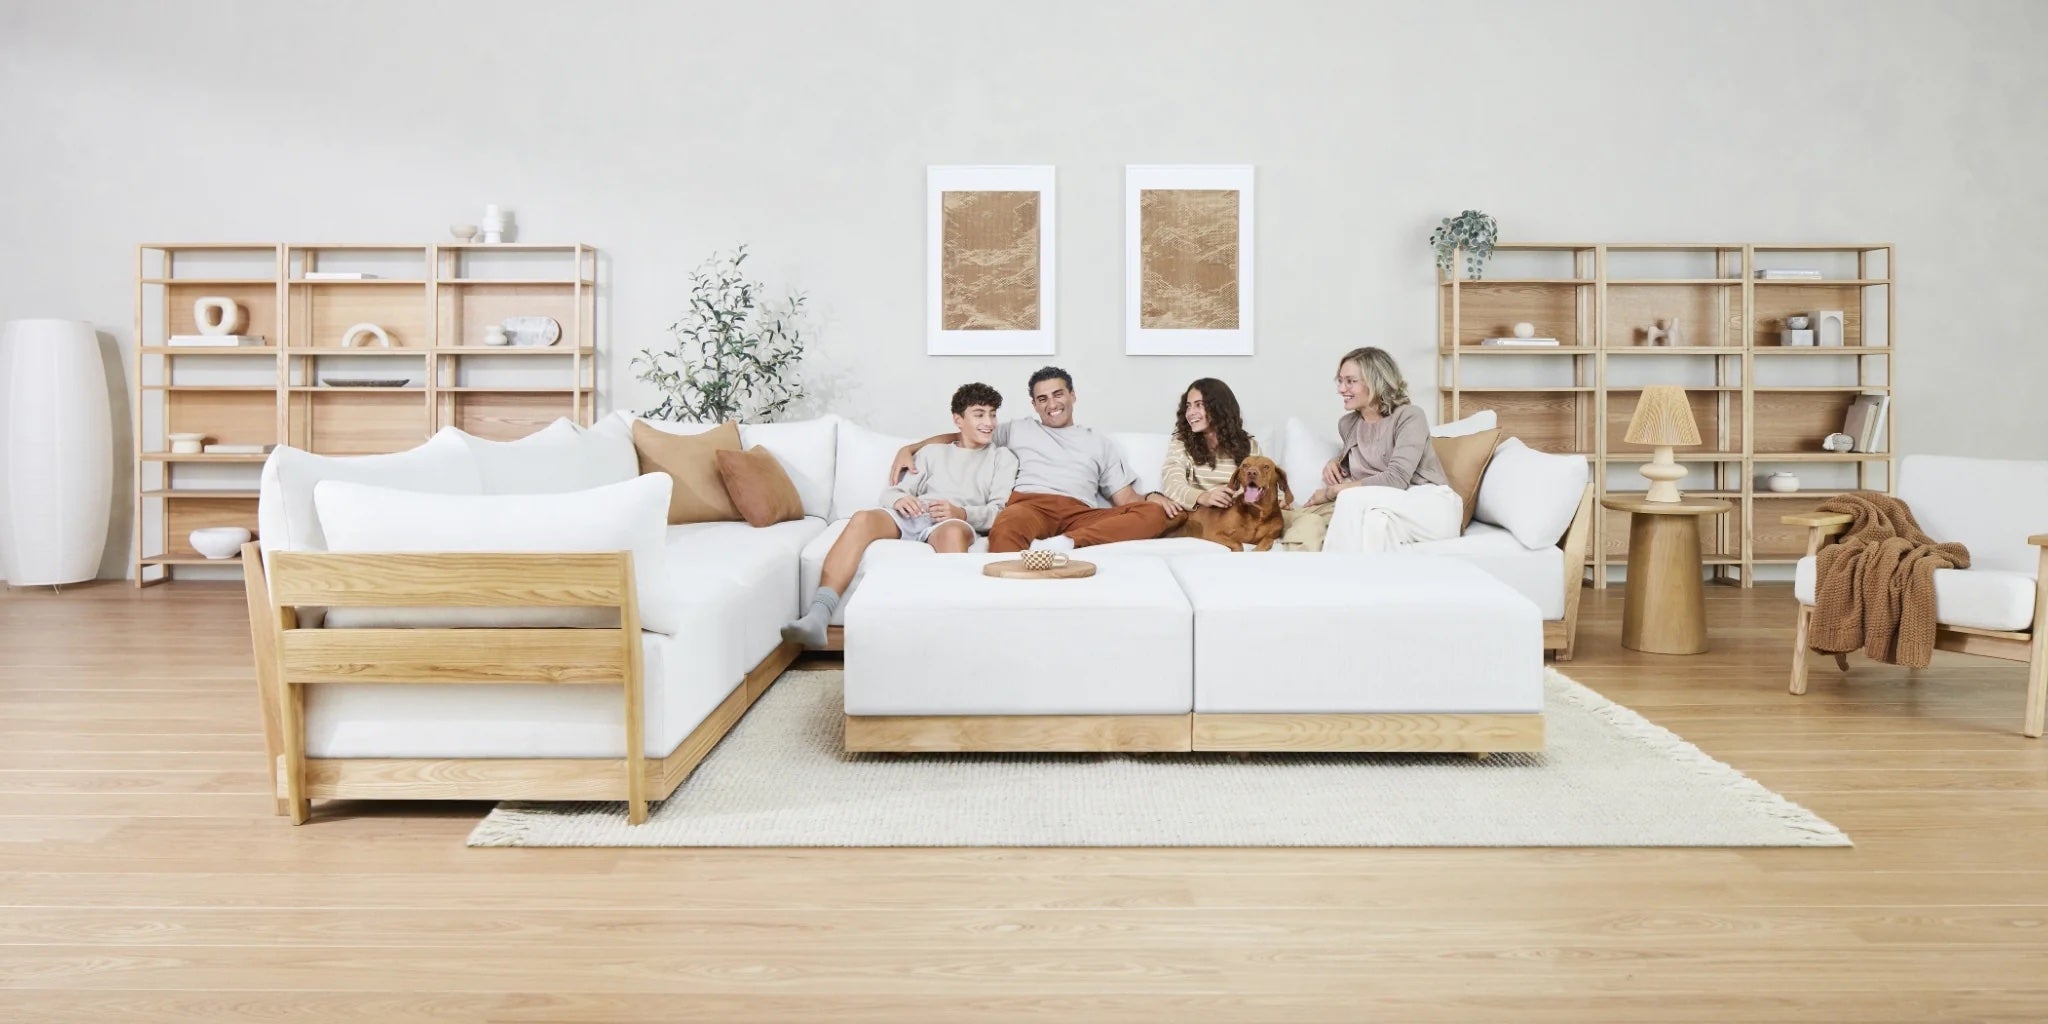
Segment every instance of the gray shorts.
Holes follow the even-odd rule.
[[[927,542],[938,524],[930,515],[906,516],[892,506],[885,509],[897,526],[904,540],[920,542]]]

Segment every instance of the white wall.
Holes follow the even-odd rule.
[[[1334,354],[1359,342],[1390,347],[1424,393],[1432,381],[1433,279],[1425,238],[1437,217],[1473,206],[1496,214],[1508,239],[1879,241],[1899,244],[1900,449],[2048,457],[2047,346],[2037,337],[2048,212],[2044,6],[2008,3],[1096,3],[258,3],[8,3],[0,21],[0,315],[88,318],[117,340],[128,379],[133,247],[140,240],[434,240],[493,200],[515,209],[524,240],[590,242],[606,252],[607,407],[646,402],[625,361],[674,318],[685,271],[711,250],[749,241],[766,275],[808,289],[823,319],[815,374],[845,413],[892,432],[937,430],[952,385],[985,378],[1019,405],[1034,360],[923,356],[924,166],[933,163],[1056,163],[1060,177],[1059,356],[1076,377],[1081,419],[1104,427],[1166,429],[1178,388],[1205,373],[1231,381],[1255,423],[1334,410],[1327,383]],[[1121,355],[1121,167],[1132,162],[1252,162],[1258,169],[1258,357],[1211,361]],[[105,572],[121,572],[128,526],[121,501]]]

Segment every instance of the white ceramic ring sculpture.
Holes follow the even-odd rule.
[[[345,348],[358,347],[358,340],[366,336],[374,338],[379,346],[386,348],[391,347],[390,338],[385,330],[373,323],[358,323],[348,328],[343,334],[341,346]]]
[[[194,318],[199,331],[206,335],[230,335],[238,333],[246,324],[246,311],[231,298],[217,296],[199,298],[194,305]]]

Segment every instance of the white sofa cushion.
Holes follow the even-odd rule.
[[[2003,631],[2024,631],[2033,624],[2036,587],[2033,577],[2015,572],[1973,568],[1968,570],[1938,569],[1933,574],[1937,621],[1948,625]],[[1813,555],[1800,558],[1795,567],[1795,597],[1801,604],[1812,605],[1815,601],[1817,562]]]
[[[1544,619],[1561,619],[1565,612],[1565,575],[1562,550],[1556,547],[1529,550],[1503,528],[1475,520],[1459,537],[1404,546],[1403,552],[1456,558],[1473,564],[1535,603]]]
[[[824,519],[830,515],[833,490],[839,417],[829,415],[808,420],[772,423],[741,423],[739,429],[742,447],[749,449],[759,446],[769,451],[789,476],[799,495],[805,517]]]
[[[937,552],[927,543],[895,539],[874,542],[867,548],[830,621],[830,625],[843,626],[849,598],[858,590],[871,567],[906,558],[937,557]],[[801,553],[799,569],[798,608],[808,608],[819,586],[824,561],[833,545],[844,532],[851,519],[833,521],[808,541]],[[970,548],[970,552],[985,552],[987,547],[986,535],[977,535]]]
[[[883,434],[847,421],[841,421],[836,432],[836,448],[829,518],[836,521],[846,519],[859,509],[879,507],[878,498],[888,486],[887,475],[898,451],[918,439]]]
[[[1506,528],[1524,546],[1533,550],[1557,546],[1577,511],[1590,475],[1585,456],[1542,453],[1511,437],[1498,446],[1478,489],[1474,519]]]
[[[1488,408],[1462,418],[1432,427],[1430,436],[1447,438],[1467,436],[1497,427],[1497,412]]]
[[[2048,531],[2048,460],[1999,460],[1913,454],[1900,461],[1898,496],[1907,502],[1923,530],[1934,540],[1962,542],[1971,555],[1971,572],[1988,569],[2019,573],[2032,577],[2039,572],[2040,550],[2025,541],[2030,536]]]
[[[319,551],[327,549],[314,498],[316,484],[332,480],[447,494],[481,494],[482,486],[475,462],[459,431],[443,430],[416,448],[397,453],[359,456],[319,455],[289,446],[278,446],[266,460],[261,471],[258,516],[259,540],[263,551]]]
[[[1136,482],[1132,485],[1138,494],[1143,495],[1159,491],[1162,485],[1164,464],[1173,436],[1167,433],[1133,432],[1109,432],[1108,436],[1123,458],[1125,463],[1136,475]]]
[[[587,429],[561,417],[542,430],[513,441],[493,441],[453,428],[444,428],[443,433],[452,433],[465,444],[476,469],[484,494],[533,494],[577,491],[631,480],[639,475],[638,462],[628,426],[610,417]]]
[[[315,501],[331,552],[552,552],[631,551],[642,628],[672,635],[680,630],[681,616],[673,594],[664,534],[671,481],[665,474],[647,474],[619,484],[560,494],[496,495],[446,495],[330,480],[315,488]],[[493,626],[603,626],[616,624],[616,616],[591,608],[334,608],[327,613],[330,627]]]

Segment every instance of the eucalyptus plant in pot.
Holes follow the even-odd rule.
[[[1494,248],[1498,232],[1496,219],[1480,211],[1467,210],[1454,217],[1444,218],[1429,239],[1435,251],[1437,267],[1446,275],[1454,274],[1456,255],[1461,249],[1465,252],[1467,273],[1470,279],[1481,279],[1486,262]]]
[[[804,310],[807,296],[793,289],[779,303],[765,298],[766,286],[744,273],[748,250],[743,244],[730,253],[713,255],[690,273],[689,304],[676,322],[667,327],[672,341],[659,349],[645,349],[631,361],[638,380],[652,384],[662,394],[660,404],[645,413],[648,418],[704,422],[772,420],[805,396],[798,370],[810,333]]]

